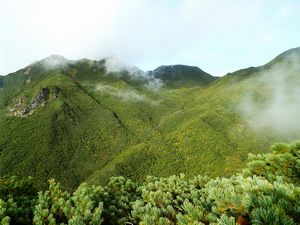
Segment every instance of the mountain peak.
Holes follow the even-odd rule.
[[[178,64],[176,65],[164,65],[159,67],[154,70],[149,72],[152,75],[156,78],[157,78],[161,79],[164,83],[170,86],[176,86],[174,87],[185,86],[190,86],[202,84],[203,85],[207,85],[212,82],[217,78],[207,73],[199,68],[195,66],[190,66]]]
[[[37,63],[41,64],[47,69],[52,69],[65,67],[67,64],[71,62],[71,61],[67,59],[60,55],[51,55],[47,57],[37,62]]]

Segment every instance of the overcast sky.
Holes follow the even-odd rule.
[[[128,64],[137,66],[144,70],[150,70],[161,65],[172,64],[182,64],[195,65],[214,75],[220,75],[250,66],[257,66],[265,63],[287,49],[300,46],[300,0],[294,0],[131,0],[0,0],[0,74],[4,75],[26,66],[32,62],[46,57],[53,54],[58,54],[70,59],[86,58],[99,59],[106,57],[115,57]]]

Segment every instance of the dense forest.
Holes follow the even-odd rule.
[[[122,176],[141,182],[146,176],[167,177],[184,172],[188,180],[200,174],[214,178],[223,176],[228,177],[240,171],[245,167],[248,153],[269,153],[268,147],[273,143],[283,142],[291,143],[299,139],[300,128],[295,121],[300,121],[300,78],[300,47],[286,51],[263,66],[246,68],[220,77],[213,76],[197,67],[184,65],[161,66],[152,71],[142,71],[135,67],[113,72],[108,69],[109,60],[69,60],[59,56],[51,56],[31,64],[13,73],[0,77],[0,176],[16,176],[20,178],[33,177],[38,189],[44,189],[48,179],[55,178],[62,188],[69,191],[84,183],[105,186],[111,177]]]
[[[123,177],[112,177],[106,186],[93,186],[83,183],[72,191],[65,190],[54,179],[50,179],[48,188],[38,191],[33,178],[21,179],[14,177],[1,177],[0,182],[0,218],[1,224],[32,224],[41,225],[68,224],[72,225],[89,224],[132,224],[151,225],[156,224],[165,225],[170,224],[189,225],[212,224],[227,225],[246,224],[260,225],[264,224],[283,225],[293,225],[300,224],[300,142],[292,145],[284,144],[276,144],[272,146],[272,152],[265,154],[249,154],[247,166],[241,172],[229,177],[219,177],[211,179],[206,176],[197,176],[191,179],[186,178],[184,174],[178,176],[162,177],[149,176],[142,181],[136,181]]]

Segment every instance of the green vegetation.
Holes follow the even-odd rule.
[[[184,173],[189,180],[199,173],[213,177],[222,176],[229,177],[245,167],[248,153],[266,153],[270,151],[267,147],[275,142],[289,142],[299,139],[299,127],[292,127],[289,123],[287,128],[273,129],[266,127],[261,130],[257,130],[241,109],[245,96],[250,95],[257,107],[263,109],[272,99],[273,86],[267,78],[272,77],[271,71],[280,69],[280,76],[289,81],[281,85],[291,91],[299,86],[299,66],[294,68],[290,56],[299,61],[300,57],[300,48],[283,54],[264,66],[256,68],[249,68],[218,78],[211,76],[198,68],[179,65],[175,66],[163,66],[152,72],[149,76],[132,74],[128,71],[107,73],[104,60],[100,61],[85,60],[71,61],[58,57],[62,64],[55,67],[47,67],[47,59],[38,62],[16,72],[0,78],[0,175],[15,175],[25,178],[31,175],[40,188],[47,188],[44,182],[53,177],[67,190],[72,190],[83,182],[99,185],[107,185],[111,176],[123,176],[134,181],[142,180],[148,175],[163,177]],[[164,84],[161,88],[154,83],[159,78]],[[293,92],[288,101],[293,101]],[[289,130],[288,134],[282,132]],[[258,115],[254,112],[250,115]]]
[[[227,178],[217,178],[211,179],[206,176],[199,176],[189,179],[183,175],[161,178],[150,176],[138,183],[123,177],[112,177],[106,186],[93,186],[83,183],[73,191],[66,191],[52,179],[49,180],[49,186],[47,190],[37,192],[34,186],[35,182],[31,179],[19,180],[14,177],[10,178],[1,178],[0,183],[0,216],[1,224],[36,224],[40,225],[71,224],[130,224],[151,225],[156,224],[167,225],[176,224],[180,225],[201,224],[231,225],[262,224],[285,225],[296,225],[300,223],[300,143],[291,145],[283,144],[274,144],[272,153],[255,155],[250,154],[246,168],[240,173]]]
[[[2,177],[0,180],[0,218],[1,224],[32,224],[33,211],[36,203],[37,194],[37,190],[31,177],[24,179],[19,179],[16,177]]]

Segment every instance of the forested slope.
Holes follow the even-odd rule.
[[[267,146],[276,141],[293,141],[299,139],[299,129],[293,121],[299,119],[299,97],[300,49],[293,49],[282,54],[264,66],[244,69],[217,79],[198,68],[181,65],[160,67],[154,71],[144,72],[136,68],[127,68],[117,71],[110,71],[106,65],[106,59],[100,61],[88,60],[70,61],[58,56],[49,57],[16,72],[0,78],[0,175],[17,175],[21,177],[33,176],[41,186],[50,178],[58,179],[63,187],[73,188],[83,181],[98,184],[106,184],[111,176],[124,176],[138,181],[148,175],[163,176],[185,173],[188,179],[198,174],[213,176],[230,176],[244,167],[248,153],[263,153],[268,151]]]

